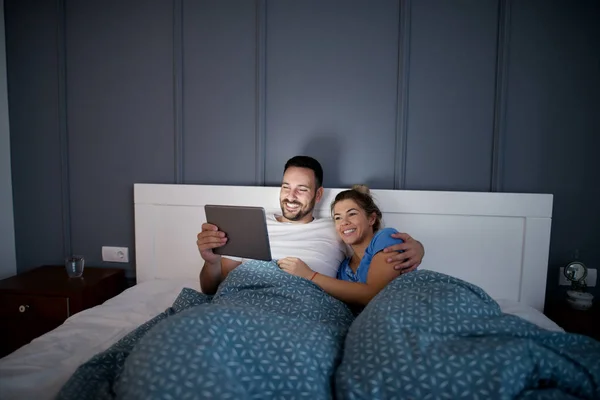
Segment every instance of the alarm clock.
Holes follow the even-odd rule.
[[[585,278],[587,277],[587,267],[581,262],[575,261],[568,264],[564,269],[564,275],[571,283],[572,289],[567,291],[567,296],[566,301],[572,308],[580,310],[588,310],[592,305],[594,296],[590,293],[585,292],[584,290],[586,286]]]
[[[587,269],[583,262],[575,261],[568,264],[564,269],[564,274],[567,279],[571,282],[572,286],[576,288],[585,286],[585,279],[587,276]]]

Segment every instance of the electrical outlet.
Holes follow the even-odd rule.
[[[588,287],[595,287],[597,282],[597,269],[588,269],[587,274],[587,276],[585,280]],[[570,286],[571,282],[564,276],[564,267],[561,267],[560,270],[559,281],[559,285],[564,286]]]
[[[125,263],[129,262],[128,251],[128,247],[112,247],[102,246],[102,260],[106,262],[112,262]]]
[[[564,267],[560,267],[559,276],[559,285],[562,286],[570,286],[571,284],[571,282],[565,277],[564,272]]]

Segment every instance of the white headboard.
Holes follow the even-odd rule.
[[[520,194],[500,193],[372,190],[375,199],[383,212],[384,225],[406,232],[424,244],[426,253],[421,267],[455,276],[480,286],[496,299],[507,299],[521,302],[542,312],[544,304],[548,261],[553,196],[546,194]],[[203,262],[196,247],[196,236],[205,220],[203,205],[208,204],[262,206],[269,212],[279,211],[279,187],[269,187],[143,184],[134,184],[135,217],[136,273],[138,283],[154,279],[188,278],[197,279]],[[316,216],[329,216],[330,203],[341,189],[326,189],[324,197],[316,208]]]

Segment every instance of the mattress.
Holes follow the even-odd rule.
[[[187,287],[198,290],[199,286],[198,280],[153,280],[136,285],[101,305],[79,313],[66,320],[64,324],[0,360],[0,394],[3,399],[12,399],[35,398],[39,400],[53,398],[78,367],[96,354],[105,350],[136,327],[152,318],[170,306],[183,288]],[[514,301],[503,299],[496,299],[503,312],[515,315],[548,330],[561,331],[561,328],[537,310]]]

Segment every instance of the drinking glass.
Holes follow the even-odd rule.
[[[73,255],[65,259],[65,265],[67,273],[70,278],[78,278],[82,276],[84,268],[84,257],[82,256]]]

